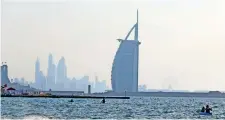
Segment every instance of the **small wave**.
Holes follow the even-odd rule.
[[[218,108],[218,106],[213,106],[213,108]]]
[[[24,120],[47,120],[51,119],[51,118],[44,116],[40,116],[30,115],[32,116],[28,116],[24,117]]]

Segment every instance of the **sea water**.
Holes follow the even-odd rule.
[[[44,118],[49,119],[225,119],[225,98],[205,98],[171,97],[131,97],[131,99],[106,99],[106,103],[104,104],[101,103],[101,99],[74,99],[73,98],[74,102],[68,102],[72,99],[66,98],[12,98],[1,98],[1,119],[40,119]],[[209,104],[213,110],[213,116],[203,116],[198,114],[200,110],[205,104]]]

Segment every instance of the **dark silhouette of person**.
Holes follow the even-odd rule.
[[[104,99],[100,102],[105,103],[105,98],[102,98]]]
[[[74,102],[72,98],[70,101],[70,102]]]
[[[205,108],[206,112],[206,113],[210,113],[211,110],[212,112],[212,108],[209,108],[209,105],[206,105],[206,110]]]
[[[205,107],[203,106],[201,110],[201,112],[205,112]]]

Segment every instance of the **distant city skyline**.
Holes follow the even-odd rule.
[[[123,38],[127,31],[136,19],[134,14],[138,8],[140,14],[139,27],[139,38],[142,43],[139,52],[139,85],[145,85],[149,89],[165,89],[172,85],[172,89],[181,90],[225,90],[225,29],[225,1],[221,0],[198,0],[194,1],[186,0],[153,0],[111,1],[94,1],[84,0],[41,1],[33,0],[30,2],[27,0],[2,0],[1,38],[2,50],[1,55],[2,61],[7,63],[10,68],[8,72],[10,78],[23,78],[29,81],[34,81],[35,76],[34,72],[35,68],[34,64],[38,55],[41,65],[40,69],[44,75],[48,75],[48,57],[50,52],[54,56],[54,60],[60,60],[63,55],[66,59],[67,70],[66,73],[69,78],[76,77],[79,79],[85,76],[89,76],[91,81],[95,80],[95,74],[96,72],[100,80],[106,80],[107,86],[111,86],[111,71],[113,60],[115,53],[119,46],[116,38]]]
[[[90,81],[89,76],[85,76],[85,75],[81,78],[80,79],[75,76],[68,78],[67,75],[66,59],[62,56],[61,59],[58,60],[58,62],[54,62],[54,56],[50,53],[48,57],[48,70],[47,74],[45,74],[41,71],[40,67],[41,68],[40,58],[38,56],[35,64],[35,72],[34,70],[35,76],[34,80],[35,79],[33,83],[30,83],[31,87],[33,87],[37,89],[46,91],[50,90],[55,91],[84,91],[86,94],[88,91],[88,85],[91,85],[92,92],[103,92],[108,89],[109,89],[106,85],[106,81],[104,80],[99,81],[97,76],[95,74],[95,78],[94,82]],[[14,78],[15,80],[11,82],[22,83],[20,84],[25,85],[24,80],[23,81],[19,81],[18,78]]]

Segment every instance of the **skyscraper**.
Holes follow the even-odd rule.
[[[64,84],[65,83],[67,79],[66,70],[65,60],[63,56],[59,61],[58,63],[57,70],[56,83],[59,84],[57,83],[61,84]]]
[[[46,90],[46,78],[43,73],[44,72],[40,71],[40,88],[38,89],[45,90]]]
[[[8,77],[8,66],[5,64],[4,63],[1,67],[1,85],[9,84],[10,82],[9,78]]]
[[[130,30],[125,38],[126,39],[118,39],[118,40],[120,43],[119,47],[117,51],[113,62],[111,74],[111,80],[112,88],[114,92],[122,92],[126,91],[131,92],[138,92],[138,70],[139,50],[139,45],[140,43],[138,39],[138,10],[137,12],[137,21],[134,25]],[[134,30],[134,40],[128,40],[128,38],[133,30]]]
[[[48,66],[47,81],[47,89],[52,89],[55,85],[55,74],[56,68],[54,64],[53,63],[53,57],[51,53],[49,56],[48,62]]]
[[[41,82],[40,81],[40,63],[38,57],[35,63],[35,86],[38,88],[42,87],[40,85]]]

